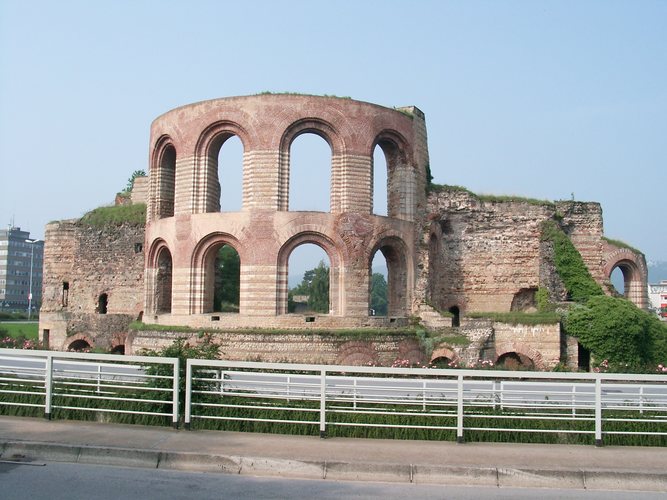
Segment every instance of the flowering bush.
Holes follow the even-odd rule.
[[[598,366],[593,368],[594,373],[604,373],[608,371],[609,369],[609,361],[605,358]]]
[[[24,338],[23,336],[16,337],[12,337],[7,335],[0,338],[0,348],[21,349],[28,349],[32,350],[37,349],[40,347],[39,343],[33,340]]]

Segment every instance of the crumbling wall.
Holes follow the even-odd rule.
[[[540,246],[541,222],[551,217],[555,210],[548,204],[536,204],[525,201],[485,201],[464,190],[450,189],[430,194],[428,202],[428,220],[421,252],[423,264],[421,271],[429,277],[419,283],[427,283],[428,287],[416,291],[427,301],[443,311],[456,306],[463,312],[509,311],[516,295],[527,290],[537,290],[540,284],[541,251]]]
[[[420,272],[417,282],[416,297],[442,310],[457,306],[462,313],[485,312],[529,311],[535,308],[533,297],[539,287],[547,288],[552,301],[565,300],[566,292],[554,266],[553,246],[541,238],[541,224],[548,220],[555,220],[571,239],[594,278],[601,284],[607,279],[603,267],[602,213],[599,203],[565,202],[552,202],[511,198],[477,196],[461,188],[444,187],[431,193],[428,199],[427,212],[423,225],[423,236],[418,259]]]
[[[50,348],[65,349],[69,346],[68,339],[75,335],[83,335],[97,346],[105,347],[110,346],[118,335],[125,334],[130,321],[140,316],[143,308],[144,227],[131,224],[94,227],[75,221],[61,221],[48,224],[46,228],[45,241],[43,292],[44,299],[40,313],[40,329],[43,339],[46,330]]]
[[[415,365],[423,361],[422,351],[416,337],[412,334],[398,333],[381,333],[365,336],[320,332],[271,333],[226,331],[209,334],[213,342],[219,345],[221,358],[229,360],[250,361],[331,364],[354,366],[366,365],[391,366],[396,359],[406,359]],[[126,346],[128,354],[138,354],[144,350],[157,351],[172,344],[177,338],[187,338],[194,346],[203,340],[200,334],[144,330],[132,330],[128,337]]]

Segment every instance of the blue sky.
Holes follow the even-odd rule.
[[[0,224],[14,223],[42,238],[44,225],[51,220],[78,217],[90,209],[112,201],[134,169],[147,169],[150,121],[171,108],[206,99],[266,91],[340,95],[388,106],[416,105],[426,114],[431,165],[436,182],[464,186],[477,193],[509,194],[554,200],[599,201],[603,206],[606,235],[642,249],[649,260],[667,260],[667,29],[667,1],[306,1],[116,1],[112,2],[0,0]],[[304,138],[302,163],[322,146]]]

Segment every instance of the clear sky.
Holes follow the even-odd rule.
[[[0,0],[0,224],[11,221],[41,239],[47,221],[77,217],[98,205],[110,203],[135,169],[147,169],[149,126],[155,117],[177,106],[218,97],[285,91],[346,96],[391,107],[416,104],[426,115],[431,167],[437,183],[460,185],[478,193],[509,194],[552,200],[572,198],[602,203],[606,236],[623,240],[645,252],[648,260],[667,260],[667,1],[414,1],[274,1],[69,1]]]

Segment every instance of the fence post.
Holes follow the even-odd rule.
[[[603,444],[602,435],[602,398],[601,381],[601,377],[598,376],[595,380],[595,446],[600,448]]]
[[[321,375],[320,388],[320,437],[325,439],[326,435],[326,371],[321,369],[320,377]]]
[[[571,398],[572,410],[572,415],[573,419],[576,418],[576,381],[572,386],[572,394]]]
[[[173,405],[172,424],[174,428],[178,428],[179,408],[178,409],[179,403],[179,359],[175,358],[174,362],[173,371]]]
[[[457,443],[464,443],[463,428],[463,407],[464,409],[463,400],[463,375],[458,375],[457,384]]]
[[[644,413],[643,407],[644,399],[644,387],[642,384],[639,388],[639,413],[642,414]]]
[[[426,405],[427,389],[426,384],[427,386],[426,380],[423,380],[422,385],[422,409],[425,413],[426,409]]]
[[[45,376],[45,410],[44,417],[49,420],[51,419],[52,398],[53,388],[53,357],[50,353],[46,355]]]
[[[186,430],[190,430],[191,416],[191,398],[192,386],[191,382],[192,374],[192,366],[189,358],[186,363],[185,398],[184,421],[184,427]],[[224,382],[224,376],[221,370],[220,373],[223,378],[223,384]]]
[[[356,376],[353,380],[353,409],[356,410],[357,408],[357,381]]]

